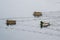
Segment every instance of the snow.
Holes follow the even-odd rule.
[[[60,0],[0,0],[0,40],[60,40]],[[40,22],[41,20],[45,22],[49,22],[51,25],[46,28],[42,28],[41,30],[40,26]],[[16,20],[16,25],[13,25],[11,26],[12,25],[8,26],[6,25],[6,21],[7,19],[11,19]],[[34,11],[36,11],[43,12],[43,16],[42,16],[38,18],[37,16],[36,18],[32,16],[34,15],[32,15]]]
[[[60,20],[59,22],[60,18],[59,19],[60,16],[60,12],[55,13],[57,12],[43,12],[43,16],[38,18],[37,16],[36,18],[32,16],[33,17],[21,17],[13,18],[9,18],[7,19],[12,19],[17,21],[17,24],[12,26],[11,25],[9,26],[6,25],[6,22],[7,18],[3,19],[0,20],[0,40],[60,40]],[[51,25],[46,28],[42,28],[41,30],[40,26],[40,22],[41,20],[45,21],[50,22]]]

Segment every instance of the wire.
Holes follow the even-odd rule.
[[[30,18],[35,18],[33,17],[14,17],[10,18],[0,18],[0,20],[12,19],[19,19]]]
[[[33,31],[34,30],[30,31],[32,30],[20,29],[14,29],[17,30],[27,32],[38,33],[39,34],[43,34],[52,36],[56,36],[60,37],[60,33],[58,36],[58,34],[54,34],[45,32]],[[12,27],[12,29],[13,29],[13,28]]]
[[[24,21],[22,22],[27,21],[28,21],[28,22],[33,20],[34,21],[40,20],[39,21],[43,18],[36,18],[36,19],[33,17],[12,17],[14,18],[4,18],[0,19],[1,20],[13,19],[23,19],[24,20],[18,20],[17,20],[18,22],[21,21],[19,22]],[[38,31],[34,31],[22,29],[20,29],[19,30],[24,31],[36,33],[40,33],[38,34],[42,33],[40,34],[46,34],[50,35],[59,36],[60,38],[60,35],[52,34],[39,32]],[[46,29],[50,29],[56,31],[60,31],[59,29],[49,28]],[[31,20],[25,20],[24,19],[25,18],[30,19],[31,18]],[[42,20],[47,20],[45,19],[44,19]],[[15,29],[17,30],[18,30],[18,29]],[[24,24],[24,26],[25,26],[25,25]],[[27,25],[26,24],[26,26],[27,26]],[[30,26],[30,25],[29,24],[29,26]]]

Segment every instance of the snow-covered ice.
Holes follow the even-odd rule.
[[[16,22],[16,25],[13,25],[11,26],[12,25],[8,26],[6,24],[6,22],[7,18],[3,19],[0,20],[0,40],[60,40],[60,20],[59,22],[60,18],[60,12],[52,12],[52,15],[51,12],[43,12],[43,16],[38,18],[36,16],[36,18],[32,16],[33,17],[24,17],[12,18],[8,18],[11,19],[16,20],[17,24]],[[50,22],[51,25],[46,28],[42,28],[41,30],[40,26],[40,22],[41,20],[44,21]]]

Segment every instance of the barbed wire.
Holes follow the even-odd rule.
[[[45,28],[48,29],[55,31],[60,32],[60,29],[55,28],[57,29],[53,28],[50,28],[49,26]],[[30,27],[28,26],[33,27],[40,28],[43,29],[39,26],[41,25],[38,26],[30,25],[24,25],[22,26],[26,26]]]
[[[31,33],[38,33],[39,34],[49,35],[49,36],[57,36],[57,37],[60,37],[60,34],[47,33],[47,32],[43,32],[43,31],[42,32],[41,31],[34,31],[34,30],[31,31],[32,30],[20,29],[20,28],[19,29],[18,28],[15,28],[15,29],[14,28],[11,28],[11,29],[14,29],[13,32],[14,30],[18,30],[18,31],[31,32]],[[11,30],[12,31],[12,30]]]
[[[41,26],[40,25],[38,26],[34,26],[34,24],[32,25],[27,25],[21,24],[23,25],[15,25],[18,26],[27,27],[29,27],[33,28],[31,27],[43,29],[39,27]],[[60,32],[60,29],[55,28],[57,29],[51,27],[51,29],[49,26],[45,28],[48,29],[55,31]],[[8,27],[8,26],[7,25],[7,27]]]
[[[21,20],[17,20],[17,22],[21,22],[28,21],[28,22],[33,20],[34,21],[38,21],[36,20],[42,21],[39,19],[37,19],[33,18],[35,19],[24,20],[25,19]],[[57,31],[57,30],[60,31],[59,29],[49,28],[47,29],[49,29]],[[55,25],[51,24],[51,25],[56,26],[58,25]],[[59,27],[60,25],[58,23]],[[30,17],[25,17],[28,18]],[[26,26],[28,25],[23,25]],[[31,16],[30,18],[32,18]],[[32,24],[31,26],[33,26]],[[24,17],[23,16],[23,18],[24,18]],[[5,22],[5,24],[6,24],[6,23]]]
[[[0,19],[0,20],[6,20],[6,19],[23,19],[23,20],[17,20],[17,22],[22,22],[22,21],[24,22],[24,21],[28,21],[28,22],[33,20],[33,21],[37,21],[38,20],[40,21],[42,18],[34,18],[34,17],[13,17],[13,18],[2,18],[2,19]],[[19,30],[21,30],[21,31],[33,32],[33,33],[39,33],[39,34],[48,34],[48,35],[51,35],[51,36],[54,35],[54,36],[59,36],[60,37],[60,35],[56,35],[56,34],[42,33],[42,32],[38,32],[38,31],[31,31],[31,30],[19,29]],[[47,29],[50,29],[55,31],[59,31],[60,32],[60,29],[48,28]],[[24,20],[24,18],[27,18],[26,20]],[[31,18],[31,20],[27,20],[27,19],[30,19]],[[46,20],[46,19],[43,19],[43,20]],[[24,25],[24,26],[27,26],[27,25]],[[18,29],[15,29],[18,30]],[[47,18],[48,19],[48,18]],[[30,25],[29,25],[30,26]],[[32,25],[33,26],[33,25]],[[55,25],[56,26],[56,25]]]
[[[47,16],[37,17],[17,17],[5,18],[0,18],[0,20],[12,19],[20,19],[29,18],[27,19],[34,18],[40,18],[45,17],[52,18],[56,19],[54,18],[60,18],[60,16],[49,16],[45,15]]]

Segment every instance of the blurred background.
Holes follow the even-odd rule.
[[[18,17],[32,17],[33,12],[36,11],[46,12],[53,11],[60,11],[60,0],[0,0],[0,18],[5,18]]]

